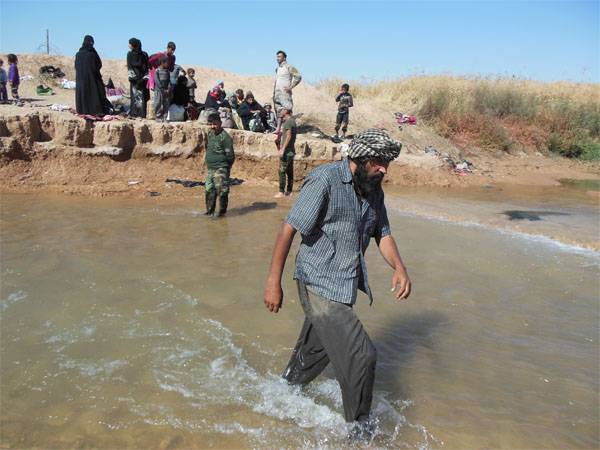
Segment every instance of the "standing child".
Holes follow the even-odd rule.
[[[268,130],[264,131],[267,132],[272,132],[276,130],[277,124],[277,117],[270,104],[266,103],[264,107],[266,114],[266,119],[268,126]]]
[[[6,89],[7,81],[7,74],[3,66],[3,61],[4,60],[0,59],[0,104],[4,104],[8,102],[7,87]]]
[[[349,85],[345,83],[341,87],[340,91],[336,98],[336,103],[338,103],[338,112],[336,118],[336,124],[335,128],[336,134],[334,137],[335,139],[339,139],[339,134],[340,126],[342,129],[342,134],[341,139],[345,138],[345,135],[348,127],[349,119],[349,108],[353,106],[353,98],[349,91]]]
[[[195,92],[197,85],[195,79],[195,70],[192,68],[188,68],[187,71],[187,88],[188,90],[190,103],[192,103],[196,107]]]
[[[11,95],[15,102],[18,103],[20,99],[18,94],[18,90],[20,82],[20,78],[17,63],[18,65],[18,57],[14,54],[8,54],[7,57],[9,65],[8,77],[8,81],[10,85],[11,91]]]
[[[155,116],[157,121],[165,121],[166,119],[170,103],[171,86],[170,82],[169,61],[167,55],[161,55],[159,62],[159,66],[156,70],[154,75],[155,79],[154,100]]]

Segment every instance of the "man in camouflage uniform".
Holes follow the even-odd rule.
[[[229,189],[229,181],[230,171],[235,159],[232,137],[222,128],[221,120],[218,113],[214,113],[208,116],[208,123],[211,129],[208,134],[208,139],[205,157],[207,169],[207,175],[205,185],[205,193],[206,211],[205,215],[210,216],[214,216],[217,198],[219,199],[219,206],[218,217],[224,216],[227,210]]]
[[[284,108],[290,111],[293,111],[292,89],[296,87],[301,82],[302,78],[298,70],[287,62],[287,56],[285,52],[281,50],[276,53],[278,66],[276,70],[276,74],[274,88],[273,100],[275,112],[279,114],[281,109]],[[275,133],[280,133],[281,120],[278,120],[278,125]]]
[[[282,107],[280,117],[283,121],[282,130],[282,134],[279,146],[280,163],[279,168],[279,191],[274,197],[279,198],[291,195],[293,186],[293,181],[294,175],[293,166],[295,154],[295,144],[297,132],[297,125],[292,115],[292,111]]]

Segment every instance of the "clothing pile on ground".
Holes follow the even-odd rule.
[[[404,124],[415,125],[416,125],[417,121],[416,117],[417,116],[404,114],[399,112],[395,112],[394,114],[396,121],[400,126]]]
[[[43,95],[45,96],[50,95],[54,95],[53,89],[49,87],[47,87],[43,85],[38,85],[36,88],[36,94],[39,95]]]
[[[55,67],[50,65],[48,65],[40,67],[39,71],[40,75],[46,76],[52,78],[64,78],[65,74],[59,67]]]
[[[425,154],[431,155],[444,161],[450,168],[453,172],[459,175],[465,175],[473,172],[474,167],[472,163],[464,158],[460,158],[456,160],[447,153],[442,153],[433,147],[429,146],[424,149]]]
[[[60,84],[63,89],[75,89],[76,87],[76,83],[75,81],[71,81],[65,78],[61,81],[61,83]]]
[[[71,111],[72,109],[70,106],[62,104],[52,104],[51,106],[50,104],[50,109],[54,111]]]

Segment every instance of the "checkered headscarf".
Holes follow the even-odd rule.
[[[390,162],[397,158],[400,153],[402,146],[400,142],[393,139],[383,130],[375,128],[371,128],[363,131],[356,135],[349,145],[348,156],[353,159],[365,158],[376,158]]]

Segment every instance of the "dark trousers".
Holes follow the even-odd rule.
[[[337,379],[341,387],[345,420],[349,422],[367,420],[370,413],[376,361],[376,350],[353,309],[350,305],[328,300],[308,291],[306,286],[298,280],[298,293],[305,315],[305,320],[290,360],[282,376],[292,384],[306,385],[319,375],[330,361],[333,365]]]
[[[294,177],[293,164],[294,160],[295,152],[286,150],[280,158],[279,173],[279,191],[283,193],[284,192],[292,193]]]
[[[0,103],[4,103],[8,102],[8,95],[6,85],[6,83],[0,83]]]

